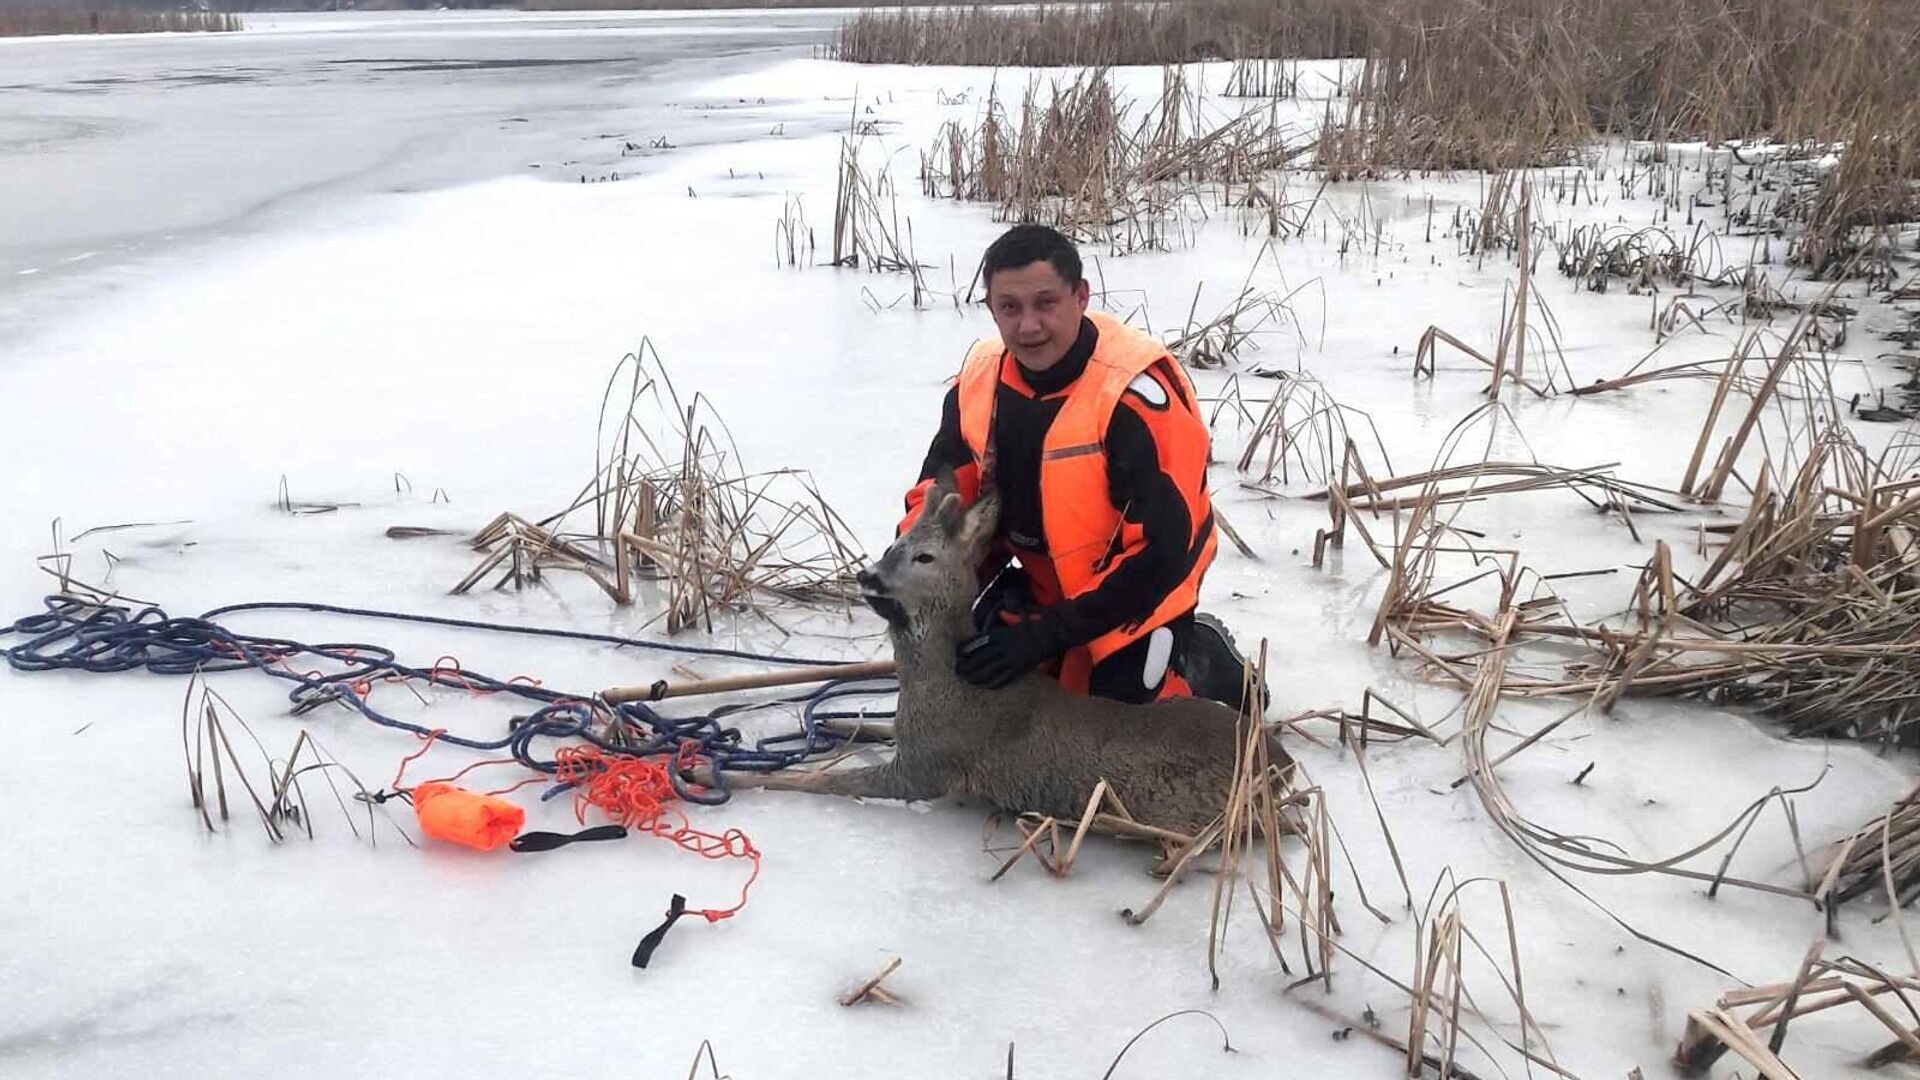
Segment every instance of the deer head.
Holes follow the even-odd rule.
[[[966,509],[950,474],[941,476],[927,495],[923,511],[913,526],[897,539],[873,566],[858,574],[864,600],[893,627],[924,626],[937,619],[969,610],[979,590],[978,570],[998,521],[999,497],[990,491]]]

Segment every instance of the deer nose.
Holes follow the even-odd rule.
[[[882,592],[879,577],[871,568],[858,571],[856,579],[863,592],[871,594]]]

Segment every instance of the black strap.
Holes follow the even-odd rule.
[[[611,840],[623,839],[629,834],[624,826],[615,824],[591,827],[572,834],[534,831],[523,833],[513,839],[508,846],[515,852],[535,852],[551,850],[576,842]]]
[[[632,957],[632,967],[646,969],[654,952],[663,941],[667,933],[680,918],[688,913],[684,897],[674,893],[664,921],[641,940]]]

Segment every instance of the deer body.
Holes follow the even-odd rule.
[[[1077,820],[1102,779],[1139,822],[1191,835],[1220,815],[1229,796],[1242,737],[1238,712],[1213,700],[1187,699],[1137,705],[1071,694],[1045,675],[1033,673],[998,691],[971,686],[954,673],[955,649],[972,634],[970,610],[976,583],[974,570],[998,510],[991,494],[964,512],[955,493],[936,487],[921,518],[860,580],[870,604],[888,620],[901,686],[895,725],[896,755],[887,763],[858,769],[769,776],[758,782],[768,788],[877,798],[930,799],[948,795],[975,795],[1001,809]],[[1284,769],[1292,762],[1271,734],[1265,735],[1268,761]]]

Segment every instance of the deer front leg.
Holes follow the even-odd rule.
[[[868,798],[907,800],[923,800],[936,798],[946,793],[942,784],[925,779],[909,777],[890,762],[856,769],[840,770],[821,769],[798,773],[783,772],[735,777],[730,782],[736,788],[757,787],[766,789]]]

